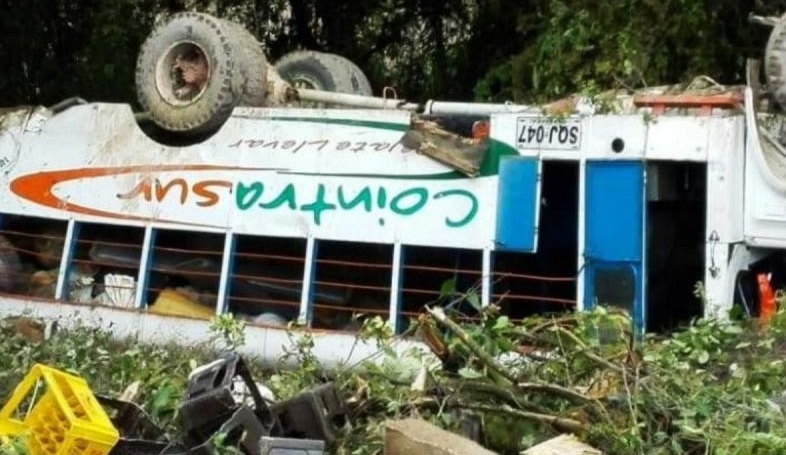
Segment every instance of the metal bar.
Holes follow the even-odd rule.
[[[484,116],[497,113],[540,113],[540,107],[529,105],[521,105],[509,103],[478,103],[439,101],[429,100],[423,105],[404,100],[324,91],[311,89],[297,89],[298,96],[302,100],[313,102],[351,106],[359,108],[386,109],[393,109],[420,112],[426,115],[432,114],[455,115],[477,115]]]
[[[144,300],[146,293],[150,272],[151,266],[153,259],[153,245],[155,241],[156,230],[149,224],[145,229],[140,259],[140,266],[138,271],[136,289],[134,301],[134,307],[143,309],[147,306]]]
[[[534,220],[533,253],[537,253],[538,249],[540,234],[540,226],[541,224],[540,219],[542,207],[543,193],[543,159],[539,159],[537,165],[537,171],[535,195],[534,216]]]
[[[87,104],[87,101],[80,97],[74,96],[61,101],[50,107],[48,109],[54,113],[58,113],[64,111],[69,108],[74,106]]]
[[[216,305],[216,314],[219,315],[226,313],[228,309],[228,297],[231,291],[231,282],[234,265],[234,256],[236,243],[234,233],[230,231],[225,234],[225,239],[222,258],[221,270],[218,294]]]
[[[777,25],[779,21],[779,17],[775,16],[763,16],[757,15],[750,13],[748,17],[748,22],[752,24],[763,25],[773,27]]]
[[[310,326],[313,313],[313,304],[312,300],[313,290],[313,282],[315,277],[316,267],[315,255],[316,256],[318,247],[317,242],[313,235],[309,235],[307,239],[304,266],[300,307],[298,322],[301,325]]]
[[[660,106],[695,107],[708,106],[731,109],[743,102],[744,98],[741,92],[728,93],[713,95],[644,95],[633,97],[633,103],[637,106]]]
[[[632,311],[633,316],[632,327],[637,339],[641,340],[646,331],[646,323],[645,292],[644,285],[645,279],[643,267],[643,263],[641,264],[633,263],[629,265],[631,267],[634,278],[635,288],[634,299]]]
[[[72,258],[78,233],[79,224],[72,218],[68,221],[61,258],[55,292],[55,300],[61,300],[67,296],[68,277],[70,273]]]
[[[537,106],[512,104],[513,103],[478,103],[458,102],[436,101],[430,100],[425,103],[423,111],[424,115],[434,114],[451,115],[489,115],[499,113],[541,113],[541,108]]]
[[[587,278],[585,267],[586,265],[585,256],[586,238],[586,174],[586,158],[582,153],[579,163],[578,207],[577,252],[576,304],[576,308],[579,312],[585,310],[585,282]]]
[[[389,323],[394,333],[398,334],[400,328],[398,324],[401,312],[402,282],[402,258],[403,250],[402,245],[398,240],[393,245],[390,301],[389,318]]]
[[[648,287],[647,279],[648,271],[647,263],[648,259],[647,254],[647,220],[648,216],[647,209],[647,179],[648,177],[646,161],[641,161],[641,168],[642,179],[641,192],[641,251],[641,262],[639,268],[640,277],[638,277],[637,296],[637,303],[639,306],[639,311],[633,313],[638,313],[639,324],[638,325],[642,335],[646,332],[648,313],[647,289]]]
[[[297,89],[298,97],[302,100],[314,102],[352,106],[360,108],[387,109],[397,109],[415,111],[419,109],[419,105],[412,103],[407,103],[406,100],[377,97],[351,94],[308,89]]]
[[[492,255],[491,248],[488,246],[483,249],[482,256],[482,262],[481,305],[485,308],[491,304],[491,298],[493,290],[492,288],[493,284],[491,279],[492,275]]]

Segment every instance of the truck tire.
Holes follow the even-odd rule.
[[[268,93],[268,70],[270,65],[267,59],[262,45],[253,34],[240,24],[225,19],[221,21],[226,25],[228,29],[232,29],[234,33],[234,38],[232,42],[240,56],[238,62],[241,66],[243,73],[246,95],[249,99],[253,100],[253,106],[260,106],[264,104],[264,100]]]
[[[352,86],[352,91],[348,93],[369,96],[373,96],[373,91],[370,82],[362,70],[352,61],[340,55],[328,53],[323,53],[323,55],[333,60],[335,65],[346,68],[350,73],[350,83]]]
[[[260,106],[265,103],[267,62],[262,49],[251,34],[240,26],[204,13],[185,12],[173,15],[169,20],[154,29],[142,45],[137,61],[136,76],[136,88],[139,102],[157,125],[166,130],[179,133],[194,134],[213,132],[223,124],[236,106]]]
[[[773,29],[769,37],[765,51],[765,72],[768,90],[782,109],[786,110],[786,15],[783,15]]]
[[[299,50],[285,55],[276,63],[275,68],[282,77],[296,88],[306,88],[336,92],[363,95],[372,95],[372,90],[368,80],[361,70],[356,65],[346,58],[333,54],[304,50]]]

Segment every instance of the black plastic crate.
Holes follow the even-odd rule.
[[[296,396],[288,400],[272,405],[271,409],[280,426],[272,435],[288,438],[321,440],[331,443],[336,439],[337,429],[344,426],[348,419],[346,406],[334,383],[327,383]]]
[[[240,406],[236,412],[218,428],[214,434],[223,434],[227,435],[223,443],[235,447],[239,446],[243,453],[249,455],[260,455],[261,451],[260,446],[263,436],[265,436],[268,430],[264,428],[254,412],[246,406]],[[203,443],[190,449],[186,455],[215,455],[216,451],[212,440],[209,438]]]
[[[322,441],[306,439],[278,438],[274,437],[262,437],[260,445],[260,455],[323,455],[325,443]]]
[[[97,399],[108,414],[113,424],[119,430],[120,438],[108,455],[159,455],[183,453],[185,449],[177,444],[170,442],[162,429],[155,425],[149,415],[140,407],[134,403],[96,394]]]
[[[201,444],[209,440],[212,435],[240,409],[241,405],[236,402],[232,394],[234,379],[239,377],[250,392],[254,404],[252,410],[267,435],[274,430],[277,423],[268,405],[262,397],[242,357],[234,352],[223,358],[203,366],[204,370],[198,372],[190,378],[185,395],[181,401],[179,409],[183,429],[193,444]]]

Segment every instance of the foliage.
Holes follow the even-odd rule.
[[[436,98],[445,100],[524,101],[549,99],[582,90],[677,83],[704,73],[723,83],[743,82],[745,57],[761,57],[769,29],[746,22],[748,13],[779,14],[786,10],[785,1],[721,0],[710,4],[705,0],[617,0],[608,2],[576,0],[530,0],[519,3],[501,0],[447,0],[439,3],[425,0],[375,0],[342,4],[325,0],[85,0],[77,3],[58,0],[0,1],[0,94],[0,106],[27,103],[50,104],[77,94],[89,100],[136,103],[133,79],[138,48],[156,21],[173,12],[187,10],[204,11],[242,23],[257,36],[273,63],[287,52],[302,48],[338,53],[356,62],[368,75],[377,95],[386,87],[394,87],[398,96],[413,100]]]
[[[384,420],[415,415],[457,432],[468,414],[479,417],[483,423],[483,444],[501,453],[514,453],[563,431],[570,431],[609,454],[678,454],[701,453],[746,455],[780,453],[786,450],[786,360],[786,313],[781,312],[765,326],[755,321],[697,321],[675,334],[635,339],[626,314],[598,307],[590,312],[511,321],[492,306],[483,310],[475,322],[456,323],[441,307],[430,308],[417,322],[417,336],[438,353],[416,348],[403,352],[394,348],[398,340],[380,317],[367,319],[358,339],[375,342],[381,351],[378,357],[331,370],[325,369],[313,353],[314,339],[306,332],[292,331],[279,366],[264,374],[255,364],[256,378],[271,388],[279,398],[288,398],[328,380],[335,381],[350,405],[351,421],[332,453],[366,455],[383,453]],[[37,361],[82,375],[97,393],[117,395],[134,381],[141,381],[139,403],[173,434],[177,431],[176,409],[189,371],[227,346],[215,340],[197,347],[153,346],[131,339],[117,342],[110,333],[77,325],[41,342],[26,341],[21,335],[6,336],[0,344],[0,363],[10,366],[0,373],[0,396],[7,397],[18,380]],[[216,434],[224,454],[235,450]],[[11,440],[0,453],[19,453]]]
[[[111,332],[96,330],[77,322],[74,328],[57,332],[47,341],[40,343],[30,343],[22,335],[5,336],[0,344],[0,363],[6,367],[0,372],[0,396],[7,397],[19,381],[35,363],[47,364],[84,377],[96,393],[117,395],[134,382],[140,381],[140,394],[137,398],[138,403],[142,404],[161,426],[172,428],[176,415],[175,411],[189,371],[209,358],[208,346],[198,346],[186,349],[172,345],[154,346],[135,339],[130,339],[120,342],[113,340]]]
[[[738,40],[737,47],[750,31],[741,24],[734,32],[741,34],[729,37],[719,33],[715,24],[719,17],[739,13],[739,9],[747,7],[737,2],[721,2],[716,8],[708,9],[703,1],[687,0],[656,2],[649,0],[621,0],[613,2],[582,2],[571,0],[549,0],[541,3],[541,30],[531,47],[525,50],[532,58],[519,63],[529,65],[530,80],[520,81],[541,98],[562,96],[572,92],[600,88],[631,88],[689,80],[698,75],[706,74],[728,82],[741,80],[740,66],[744,61],[741,55],[733,55],[739,48],[731,50],[729,38]]]
[[[216,315],[212,320],[209,328],[211,333],[210,342],[216,345],[220,345],[225,349],[231,351],[235,351],[245,345],[245,330],[246,324],[244,320],[235,318],[231,312],[226,314]]]
[[[226,441],[228,434],[220,432],[213,435],[211,441],[216,455],[243,455],[244,452],[238,446],[232,445]]]

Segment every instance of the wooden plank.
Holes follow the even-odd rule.
[[[488,450],[473,441],[451,432],[442,429],[424,420],[411,418],[401,420],[385,422],[385,455],[496,455],[496,453]]]
[[[406,147],[417,151],[470,177],[475,177],[479,174],[479,170],[488,149],[488,142],[484,139],[475,139],[467,138],[454,134],[439,127],[436,123],[428,121],[414,121],[411,129],[407,131],[402,140],[402,144]]]
[[[603,455],[602,452],[580,441],[574,435],[562,435],[546,441],[521,452],[521,455]]]

